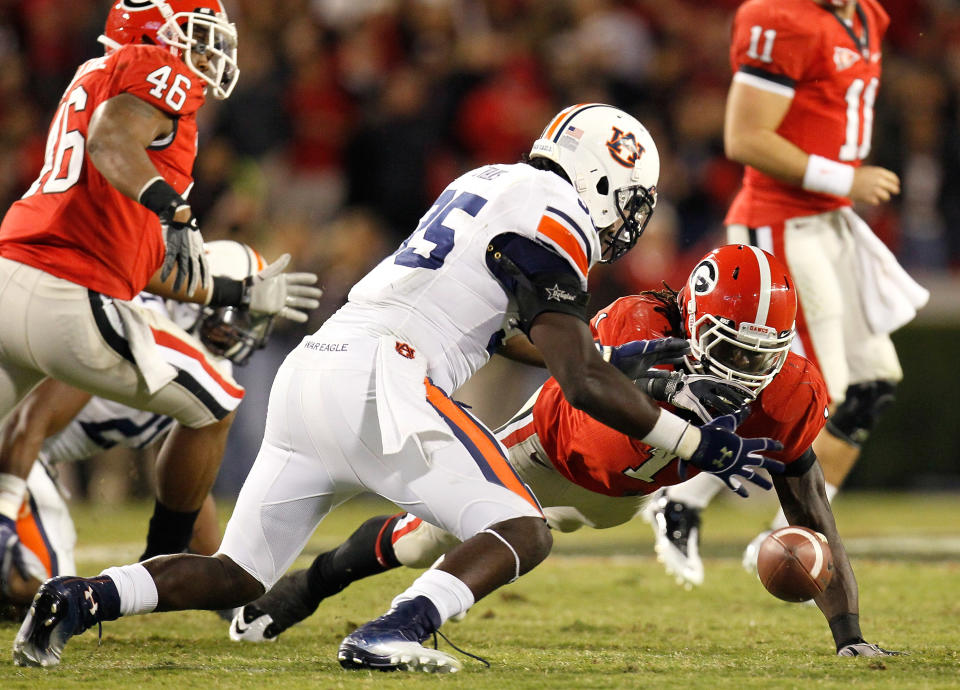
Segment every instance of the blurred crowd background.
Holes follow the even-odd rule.
[[[723,240],[722,217],[740,182],[741,167],[725,159],[722,144],[724,102],[731,75],[728,56],[730,23],[739,0],[227,0],[226,5],[239,30],[240,82],[227,102],[210,101],[200,113],[201,145],[190,199],[206,239],[237,239],[251,244],[269,259],[290,251],[297,269],[317,272],[326,291],[322,306],[306,327],[286,325],[237,377],[248,389],[218,487],[226,494],[236,490],[258,448],[267,393],[276,366],[293,344],[341,305],[351,284],[407,236],[441,189],[457,174],[484,163],[517,161],[556,111],[574,102],[607,101],[633,113],[650,128],[660,152],[662,168],[656,214],[638,248],[619,263],[598,270],[591,285],[595,310],[621,294],[658,286],[662,280],[679,287],[696,257]],[[858,209],[912,272],[947,281],[960,267],[960,185],[960,3],[955,0],[881,0],[890,16],[871,160],[900,174],[904,193],[883,207]],[[48,122],[78,63],[103,52],[96,41],[111,3],[107,0],[0,0],[0,208],[4,209],[26,189],[40,170]],[[477,404],[494,424],[515,409],[479,390]]]

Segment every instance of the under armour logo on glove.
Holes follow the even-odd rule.
[[[782,450],[781,442],[768,438],[742,438],[733,432],[748,412],[744,410],[736,414],[725,415],[700,426],[701,441],[689,461],[679,460],[678,473],[681,480],[686,479],[688,462],[703,471],[711,473],[723,480],[726,485],[743,498],[749,495],[741,480],[749,481],[764,489],[772,489],[772,484],[764,477],[755,472],[761,467],[774,474],[782,473],[786,467],[782,462],[761,456],[760,452]]]

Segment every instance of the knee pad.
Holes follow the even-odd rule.
[[[895,399],[894,393],[895,383],[879,380],[852,384],[847,388],[845,399],[837,407],[826,423],[827,430],[836,437],[858,448],[865,442],[876,425],[882,413]]]

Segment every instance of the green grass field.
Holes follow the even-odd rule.
[[[325,601],[311,619],[281,636],[275,644],[243,645],[228,640],[225,623],[210,612],[166,613],[106,623],[99,647],[95,629],[71,641],[60,667],[48,670],[15,668],[9,660],[0,664],[0,688],[244,687],[249,688],[433,687],[470,688],[707,688],[735,686],[741,688],[960,688],[960,496],[852,494],[838,498],[836,513],[860,582],[862,627],[869,640],[910,655],[879,660],[836,658],[826,623],[817,609],[774,600],[738,563],[742,548],[771,516],[771,502],[717,501],[704,516],[703,550],[708,576],[703,586],[689,593],[673,583],[652,556],[650,528],[639,521],[616,529],[557,536],[552,556],[536,570],[477,604],[462,623],[448,623],[443,630],[459,646],[491,661],[491,669],[464,658],[464,671],[452,677],[343,671],[334,659],[340,639],[355,626],[383,612],[392,597],[414,577],[411,571],[399,570],[355,584],[336,599]],[[141,549],[149,505],[75,507],[79,539],[78,564],[82,575],[95,573],[104,566],[133,560]],[[392,510],[388,504],[365,500],[342,507],[322,524],[298,565],[307,565],[309,556],[334,545],[366,516]],[[7,650],[18,626],[4,623],[0,631]]]

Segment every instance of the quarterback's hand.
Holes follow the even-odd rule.
[[[900,193],[900,179],[894,172],[878,166],[861,166],[855,169],[853,180],[849,196],[853,201],[876,205],[890,200],[891,196]]]
[[[755,398],[753,391],[737,382],[723,380],[708,374],[692,374],[679,371],[668,372],[663,370],[651,369],[640,376],[636,382],[638,386],[654,399],[694,413],[702,422],[708,422],[715,417],[734,413],[743,408]]]
[[[749,495],[741,480],[749,481],[766,490],[772,489],[772,484],[763,476],[756,474],[756,469],[763,468],[774,474],[782,473],[785,468],[784,463],[758,454],[767,451],[777,451],[783,448],[781,442],[768,438],[741,438],[734,431],[746,414],[745,409],[735,414],[725,415],[700,426],[701,438],[699,445],[689,460],[679,460],[678,474],[681,480],[686,479],[688,462],[702,471],[711,473],[723,480],[725,484],[740,496],[745,497]]]
[[[319,307],[319,299],[324,292],[313,285],[318,281],[317,275],[310,273],[285,273],[284,270],[291,260],[290,254],[285,254],[256,274],[246,279],[244,302],[252,312],[279,316],[297,322],[306,322],[308,318],[307,311]]]
[[[690,352],[689,342],[685,339],[669,337],[659,339],[631,341],[618,346],[599,346],[603,359],[614,366],[634,381],[652,367],[665,364],[680,365],[684,356]]]
[[[197,221],[189,207],[185,205],[177,208],[175,213],[160,213],[160,218],[166,251],[161,270],[160,279],[165,282],[176,265],[177,273],[173,288],[178,293],[186,280],[187,285],[187,295],[193,295],[198,286],[202,285],[209,289],[212,280],[207,263],[202,238]]]
[[[904,655],[904,652],[887,650],[881,648],[875,644],[869,643],[865,642],[852,643],[844,645],[837,651],[837,655],[849,657],[862,656],[866,657],[893,656]]]
[[[21,580],[28,580],[32,578],[42,581],[48,578],[45,569],[36,556],[30,550],[25,548],[18,537],[14,521],[8,517],[0,515],[0,591],[7,597],[11,597],[15,593],[17,577]]]

